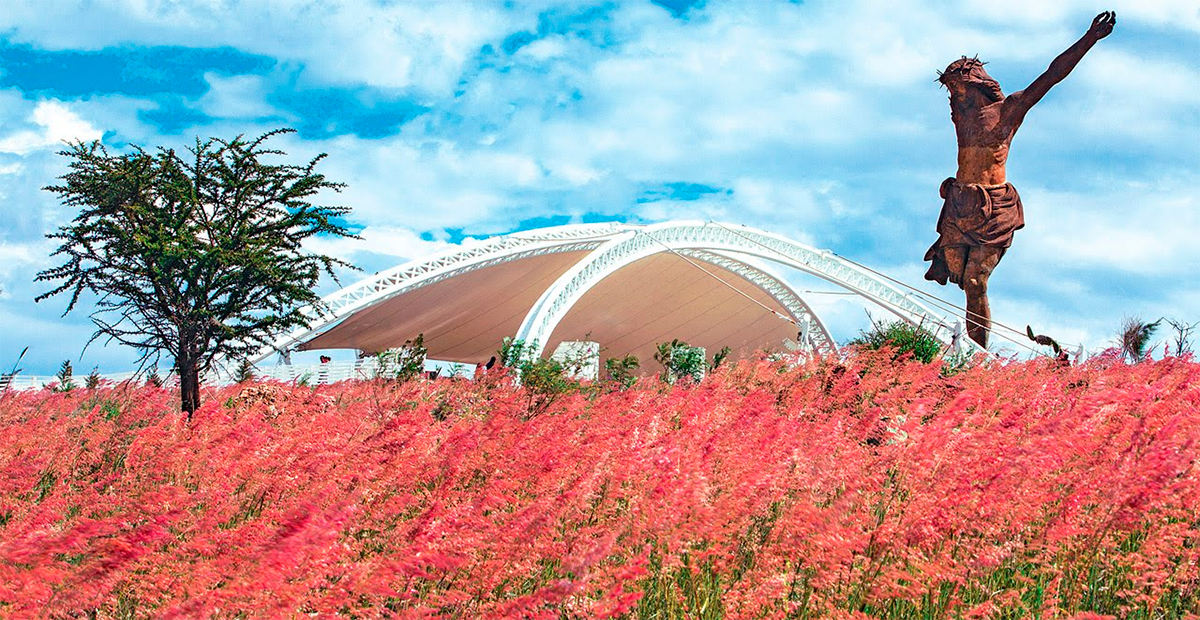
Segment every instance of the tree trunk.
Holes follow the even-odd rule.
[[[187,419],[190,424],[194,413],[200,404],[200,394],[199,361],[198,356],[191,345],[186,342],[180,348],[181,353],[176,364],[179,375],[181,396],[181,410],[187,413]]]

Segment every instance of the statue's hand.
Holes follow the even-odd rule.
[[[1116,23],[1116,16],[1115,11],[1105,11],[1095,17],[1089,30],[1088,34],[1096,40],[1102,39],[1111,33]]]

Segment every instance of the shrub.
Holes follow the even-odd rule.
[[[90,373],[85,378],[85,386],[88,390],[98,388],[102,379],[98,371],[98,367],[94,367]]]
[[[872,321],[872,329],[861,332],[860,336],[848,342],[848,346],[871,350],[887,348],[891,350],[895,360],[906,354],[911,354],[913,358],[925,363],[931,362],[939,356],[944,346],[934,334],[920,325],[916,325],[900,320],[885,323]]]
[[[691,346],[686,342],[674,338],[670,343],[658,343],[654,359],[662,365],[664,369],[661,377],[663,381],[669,384],[674,384],[683,378],[697,383],[704,377],[706,368],[705,352],[703,348]]]
[[[59,371],[55,374],[56,382],[54,386],[54,390],[60,392],[71,392],[76,386],[73,379],[73,369],[69,360],[64,360],[61,365]]]
[[[636,372],[640,365],[640,362],[637,356],[632,354],[628,354],[620,358],[609,358],[605,360],[605,368],[610,381],[622,388],[628,388],[635,384],[637,380]]]
[[[584,384],[575,375],[573,369],[556,360],[539,357],[532,352],[534,347],[521,340],[506,337],[498,354],[502,366],[512,371],[523,387],[526,397],[526,417],[533,417],[544,413],[565,395],[580,390]]]
[[[423,333],[417,335],[414,339],[405,341],[403,346],[386,350],[376,354],[376,378],[388,379],[398,381],[409,381],[419,377],[423,374],[427,355],[427,349],[424,344]]]

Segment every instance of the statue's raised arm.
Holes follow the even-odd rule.
[[[1048,69],[1031,83],[1029,87],[1013,94],[1005,104],[1004,116],[1012,125],[1019,125],[1028,111],[1055,85],[1064,80],[1097,41],[1106,37],[1112,32],[1116,23],[1116,11],[1105,11],[1096,16],[1087,32],[1077,41],[1052,61]]]

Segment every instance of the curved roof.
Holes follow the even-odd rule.
[[[834,351],[834,341],[820,320],[792,287],[760,265],[764,260],[803,270],[871,299],[906,320],[949,328],[949,323],[874,274],[836,256],[761,230],[719,223],[671,222],[646,226],[623,224],[568,225],[493,237],[410,262],[368,278],[325,298],[332,315],[318,316],[310,329],[297,331],[264,350],[252,361],[259,361],[276,350],[349,348],[373,352],[397,346],[423,333],[430,358],[476,364],[495,354],[505,336],[515,336],[549,352],[565,340],[591,340],[601,343],[603,357],[633,355],[650,360],[658,343],[677,338],[712,351],[728,346],[741,356],[761,348],[778,349],[789,339],[822,351]],[[939,336],[949,341],[949,329],[940,329]]]

